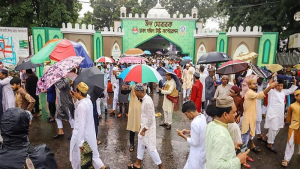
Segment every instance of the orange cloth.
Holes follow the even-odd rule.
[[[300,145],[300,104],[298,102],[294,102],[296,103],[291,104],[288,109],[287,113],[287,117],[286,121],[291,123],[289,127],[288,136],[287,142],[288,141],[289,141],[293,131],[294,131],[294,143]]]
[[[257,113],[257,99],[261,99],[265,97],[265,95],[263,91],[259,93],[254,92],[253,90],[249,89],[247,93],[245,94],[244,103],[244,113],[242,121],[242,134],[244,134],[248,132],[250,126],[250,134],[251,136],[255,136],[256,123]]]

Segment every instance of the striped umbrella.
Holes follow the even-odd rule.
[[[109,63],[114,63],[114,60],[108,57],[104,56],[99,58],[94,62],[98,62]]]
[[[142,64],[138,64],[140,65],[134,65],[127,68],[121,73],[118,77],[123,79],[123,81],[133,81],[139,83],[144,83],[153,82],[158,83],[162,78],[160,74],[159,74],[157,70],[149,66]]]

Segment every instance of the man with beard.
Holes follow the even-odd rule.
[[[10,84],[11,78],[12,77],[8,76],[8,70],[2,68],[1,70],[0,68],[0,84],[1,84],[3,88],[2,99],[3,112],[5,112],[8,108],[12,108],[15,107],[15,99],[13,91]]]
[[[222,84],[218,86],[215,92],[214,97],[215,98],[216,98],[220,96],[227,96],[230,92],[230,88],[231,90],[232,85],[228,84],[228,77],[227,75],[223,75],[222,78]]]
[[[18,107],[28,111],[31,112],[34,107],[35,103],[36,102],[34,98],[27,93],[21,86],[21,79],[17,77],[14,77],[10,82],[12,90],[15,91],[15,95],[16,107]]]
[[[251,79],[247,82],[249,89],[245,95],[244,100],[244,113],[242,121],[242,138],[243,144],[248,144],[250,138],[250,134],[253,138],[255,135],[256,124],[257,112],[257,99],[261,99],[264,98],[267,93],[273,88],[277,85],[277,82],[273,82],[269,87],[259,93],[256,93],[258,88],[256,79]],[[261,150],[260,148],[255,146],[255,145],[252,139],[251,142],[251,150],[255,151],[256,152],[260,152]]]

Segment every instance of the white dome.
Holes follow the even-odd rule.
[[[126,12],[126,7],[124,5],[119,9],[121,10],[125,10]]]
[[[156,6],[148,11],[147,18],[170,18],[170,15],[165,8],[164,8],[159,4],[156,5]]]

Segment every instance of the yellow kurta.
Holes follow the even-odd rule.
[[[163,107],[162,106],[163,110],[164,111],[165,111],[169,113],[173,113],[174,107],[174,103],[171,101],[166,97],[167,95],[172,93],[175,88],[176,90],[176,84],[174,80],[175,79],[170,79],[172,80],[168,80],[165,85],[166,86],[168,86],[167,90],[161,90],[161,93],[164,94]]]
[[[257,99],[261,99],[265,97],[265,95],[263,91],[259,93],[254,92],[253,90],[249,89],[245,96],[244,101],[244,113],[242,121],[242,134],[244,134],[248,132],[250,126],[250,134],[251,136],[255,136],[256,123],[257,113]]]
[[[129,104],[128,115],[127,130],[135,132],[138,132],[140,128],[141,122],[141,113],[142,109],[141,107],[142,103],[140,102],[136,96],[134,91],[134,87],[136,85],[134,85],[132,86],[131,87],[130,100]]]

